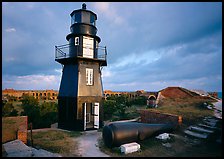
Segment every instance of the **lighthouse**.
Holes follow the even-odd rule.
[[[99,36],[97,36],[97,30],[96,25],[97,15],[93,12],[87,9],[84,2],[81,9],[75,10],[70,14],[71,20],[70,33],[66,37],[68,44],[57,46],[55,46],[55,60],[62,65],[62,74],[58,98],[58,127],[63,129],[72,130],[79,130],[83,131],[97,129],[101,128],[103,125],[103,105],[102,107],[103,93],[102,80],[101,76],[102,72],[102,68],[107,65],[107,51],[105,46],[103,47],[99,45],[101,40]]]

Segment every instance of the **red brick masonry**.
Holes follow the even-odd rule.
[[[145,123],[160,124],[168,123],[177,124],[177,125],[182,123],[182,117],[177,115],[161,113],[148,110],[140,110],[141,118],[141,122]]]

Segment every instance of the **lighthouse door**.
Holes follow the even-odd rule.
[[[83,109],[84,125],[84,130],[88,129],[92,129],[94,128],[98,129],[99,127],[99,103],[83,103]]]
[[[99,126],[99,103],[94,103],[94,128],[97,128],[98,130]]]

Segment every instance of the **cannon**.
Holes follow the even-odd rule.
[[[146,123],[130,122],[115,122],[104,126],[103,129],[102,136],[103,134],[103,140],[105,145],[110,148],[114,147],[118,147],[121,145],[126,143],[140,141],[152,136],[158,135],[158,134],[166,132],[171,132],[175,129],[176,125],[174,124],[150,124]]]

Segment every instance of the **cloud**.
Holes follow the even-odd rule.
[[[109,11],[109,8],[110,2],[96,2],[95,4],[94,2],[94,6],[99,12],[103,12],[104,13]]]
[[[96,2],[92,4],[94,8],[99,15],[104,17],[107,18],[107,19],[112,26],[112,24],[121,25],[125,23],[125,22],[124,18],[120,15],[116,8],[116,3],[106,2]]]
[[[104,68],[107,70],[103,70],[102,77],[102,78],[106,77],[109,78],[107,77],[112,77],[113,76],[112,72],[108,69]]]
[[[98,15],[97,26],[97,34],[101,39],[100,45],[107,45],[108,59],[108,66],[103,69],[102,75],[104,88],[115,90],[136,90],[140,89],[151,90],[158,90],[170,85],[171,86],[180,84],[187,87],[199,87],[209,90],[217,90],[221,89],[222,73],[222,3],[178,3],[124,2],[87,2],[87,9],[91,10]],[[50,82],[44,77],[53,76],[58,79],[57,84],[48,84],[57,89],[60,83],[61,71],[61,65],[54,60],[55,53],[54,46],[68,43],[65,38],[70,32],[70,14],[73,10],[80,9],[82,2],[67,3],[40,3],[42,2],[26,3],[10,2],[8,3],[3,3],[2,12],[2,35],[2,63],[3,83],[10,87],[28,88],[35,86],[39,88],[43,87],[43,83],[33,81],[31,85],[26,85],[22,80],[29,82],[28,79],[32,82],[32,77],[41,81],[41,77],[46,83]],[[48,78],[55,82],[55,78]],[[15,81],[10,83],[10,79]]]
[[[62,74],[62,69],[54,69],[55,72]]]
[[[5,75],[7,76],[3,76],[3,84],[2,82],[3,89],[6,88],[12,88],[12,85],[14,89],[32,89],[36,90],[53,89],[59,89],[60,77],[61,76],[49,75],[35,75],[17,76],[11,76]]]
[[[8,28],[4,30],[7,32],[16,32],[16,29],[14,28]]]
[[[102,77],[105,84],[105,88],[115,90],[125,90],[125,88],[118,84],[122,83],[136,83],[136,88],[134,85],[130,85],[129,89],[131,88],[136,90],[141,88],[151,90],[157,90],[167,86],[176,86],[174,85],[185,87],[198,87],[210,90],[212,89],[212,84],[217,90],[221,83],[221,79],[220,79],[222,72],[222,59],[221,38],[220,34],[213,34],[207,37],[204,37],[199,40],[189,42],[154,50],[151,50],[147,52],[138,52],[138,54],[131,54],[121,58],[117,60],[117,62],[112,63],[109,67],[105,69],[113,74],[113,77]],[[215,81],[215,83],[210,83],[210,81]]]
[[[26,5],[27,8],[30,9],[34,9],[34,8],[37,3],[31,2],[27,2]]]
[[[138,53],[133,53],[125,57],[121,57],[121,58],[117,60],[115,67],[124,67],[130,65],[128,66],[133,65],[146,65],[150,63],[152,63],[160,59],[158,58],[161,58],[161,54],[160,51],[156,50],[152,50],[144,53],[142,53],[136,52]]]

